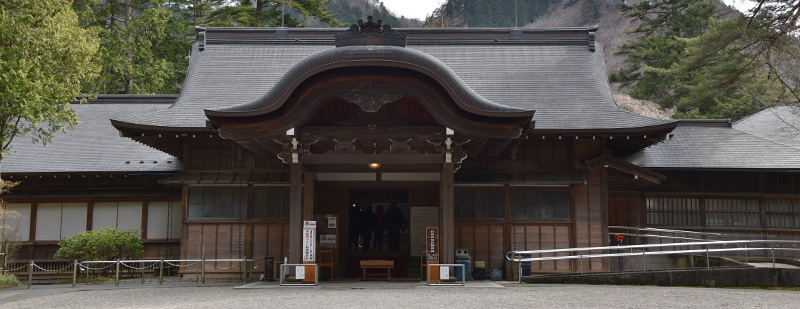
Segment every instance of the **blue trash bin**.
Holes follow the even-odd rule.
[[[457,259],[456,264],[460,264],[464,265],[464,268],[463,275],[465,275],[465,281],[468,281],[470,277],[469,273],[471,264],[471,261],[467,260],[458,260]],[[462,279],[462,272],[460,268],[461,267],[456,267],[455,271],[456,273],[456,279],[459,281],[463,280]]]
[[[531,272],[532,262],[522,262],[521,264],[522,270],[522,276],[530,276],[531,274]],[[531,258],[531,255],[522,255],[522,258]]]

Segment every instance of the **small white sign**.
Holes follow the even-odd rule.
[[[440,280],[449,280],[450,278],[450,276],[449,267],[441,267],[439,268]]]
[[[301,279],[305,279],[305,266],[295,266],[295,269],[296,279],[300,280]]]
[[[304,221],[303,229],[316,229],[316,221]]]
[[[303,253],[302,257],[304,262],[315,262],[315,256],[315,229],[303,229]]]

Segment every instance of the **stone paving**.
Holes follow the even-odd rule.
[[[737,308],[797,308],[800,303],[800,292],[745,289],[723,289],[676,287],[561,285],[518,284],[513,282],[469,281],[465,286],[428,286],[421,282],[333,281],[310,287],[283,287],[274,282],[210,282],[206,284],[190,283],[141,284],[129,283],[118,286],[104,284],[84,285],[73,288],[69,285],[40,285],[28,290],[24,286],[0,290],[0,308],[232,308],[296,307],[311,308],[511,308],[706,308],[714,307]]]

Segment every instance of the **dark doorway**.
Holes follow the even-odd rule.
[[[359,264],[361,260],[393,260],[395,265],[392,274],[392,278],[408,278],[409,259],[410,257],[408,189],[402,188],[365,188],[365,189],[349,189],[347,248],[347,258],[346,273],[347,277],[361,277],[362,273]]]

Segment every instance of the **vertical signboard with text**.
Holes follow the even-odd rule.
[[[315,264],[316,225],[316,221],[304,221],[303,228],[303,251],[302,258],[303,264]],[[301,278],[298,271],[296,279],[303,279],[304,284],[314,282],[315,275],[313,266],[304,266],[303,278]]]
[[[439,243],[438,245],[439,238],[438,231],[438,227],[427,227],[425,235],[426,235],[426,256],[427,264],[439,264]],[[429,267],[428,269],[430,281],[429,283],[439,283],[439,267]]]

